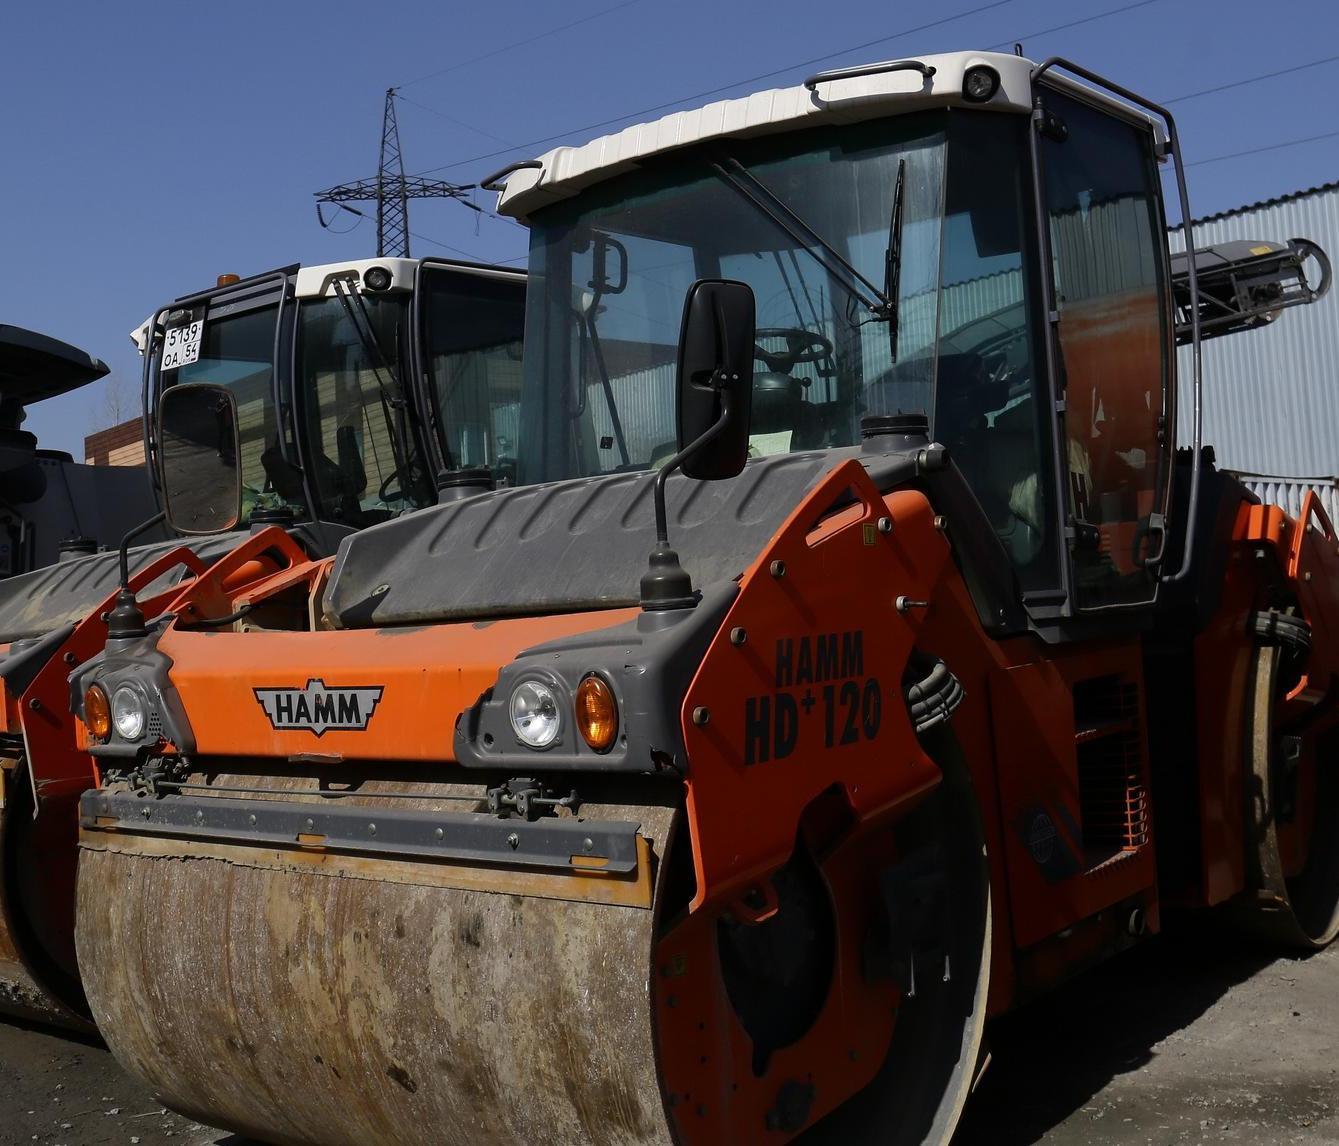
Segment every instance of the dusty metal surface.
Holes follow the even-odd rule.
[[[170,1107],[195,1118],[273,1142],[314,1144],[539,1142],[642,1143],[668,1140],[652,1040],[649,983],[653,911],[575,898],[580,889],[546,890],[545,879],[583,879],[503,870],[490,881],[488,869],[351,857],[332,860],[223,845],[195,845],[88,831],[81,845],[78,945],[94,1015],[116,1057]],[[584,816],[639,821],[657,857],[667,840],[674,812],[663,806],[585,808]]]

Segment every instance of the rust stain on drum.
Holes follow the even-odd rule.
[[[639,906],[525,894],[515,871],[495,871],[498,890],[488,890],[478,869],[455,881],[445,865],[329,857],[88,832],[81,841],[78,950],[95,1016],[113,1052],[169,1105],[194,1117],[269,1141],[306,1144],[582,1142],[613,1145],[669,1141],[655,1064],[649,986],[654,915],[649,903]],[[654,806],[595,811],[643,823],[646,868],[668,839],[673,809]],[[600,884],[600,876],[565,877]]]

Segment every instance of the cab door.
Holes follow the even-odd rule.
[[[1063,534],[1069,545],[1070,614],[1151,604],[1155,597],[1170,470],[1172,335],[1167,252],[1153,129],[1147,122],[1123,116],[1050,88],[1044,93],[1039,131],[1041,192],[1052,299],[1050,348],[1053,355]]]

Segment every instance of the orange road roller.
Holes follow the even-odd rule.
[[[93,1016],[116,1057],[176,1111],[272,1143],[946,1142],[970,1097],[988,1018],[1158,931],[1167,913],[1210,909],[1293,949],[1324,946],[1339,928],[1339,834],[1334,829],[1339,536],[1314,497],[1296,518],[1256,500],[1200,442],[1199,343],[1212,306],[1195,253],[1172,268],[1159,174],[1169,162],[1188,219],[1175,125],[1164,109],[1074,63],[961,52],[819,73],[800,86],[714,104],[516,165],[487,181],[532,235],[523,369],[512,379],[446,379],[496,486],[351,535],[330,560],[289,559],[240,593],[205,571],[161,615],[78,668],[69,690],[100,784],[81,797],[76,950]],[[216,496],[236,469],[236,405],[224,388],[183,392],[161,430],[167,511],[201,532],[234,523],[238,499]],[[1178,389],[1176,345],[1195,363]]]

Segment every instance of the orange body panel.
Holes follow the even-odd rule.
[[[199,755],[287,760],[296,757],[336,760],[449,762],[456,718],[496,682],[498,670],[523,650],[546,641],[616,625],[636,615],[632,610],[619,610],[548,617],[411,628],[310,632],[215,632],[171,626],[157,647],[174,661],[172,680],[188,712]],[[332,729],[318,735],[306,729],[275,730],[254,690],[304,687],[314,678],[331,688],[380,686],[383,691],[364,732]]]
[[[883,498],[857,462],[838,466],[786,522],[743,577],[740,592],[687,691],[681,714],[690,767],[686,788],[698,886],[694,910],[710,898],[729,897],[783,863],[793,850],[795,829],[805,808],[822,792],[837,784],[858,820],[873,820],[937,783],[938,771],[919,745],[901,699],[901,678],[924,612],[922,605],[899,612],[896,600],[930,601],[948,561],[948,546],[923,495],[906,491]],[[843,513],[823,530],[814,531],[815,518],[850,490],[860,499],[860,514]],[[693,712],[702,707],[711,714],[706,724],[695,723]],[[877,528],[881,516],[893,523],[888,533]],[[744,643],[732,643],[734,630],[744,630]]]

